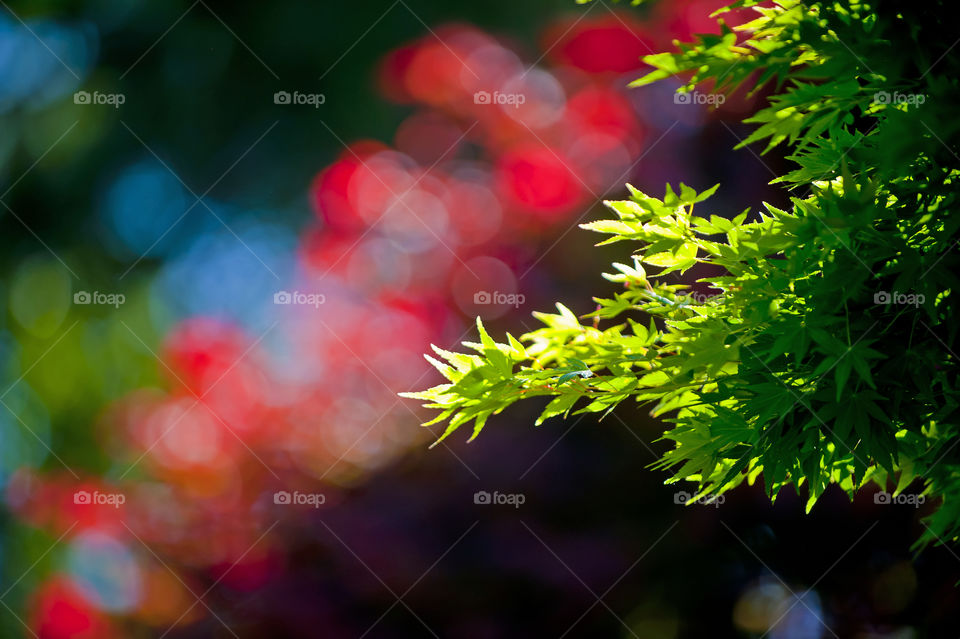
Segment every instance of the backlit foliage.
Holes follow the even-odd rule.
[[[653,70],[634,84],[643,85],[673,76],[716,92],[771,87],[767,104],[746,121],[758,125],[746,141],[786,148],[794,169],[775,180],[790,191],[792,205],[784,211],[767,204],[737,215],[710,207],[713,188],[699,193],[681,183],[658,198],[630,188],[630,200],[605,203],[616,217],[581,225],[622,249],[622,257],[604,277],[617,285],[596,299],[598,311],[580,319],[560,303],[556,314],[537,313],[544,327],[500,344],[478,323],[480,343],[468,343],[471,355],[436,350],[440,359],[430,359],[450,382],[409,396],[423,400],[449,423],[443,437],[472,421],[474,437],[489,418],[524,397],[552,396],[541,417],[609,411],[625,400],[647,404],[669,424],[664,436],[674,446],[656,465],[671,472],[670,481],[697,481],[700,495],[714,495],[759,478],[772,497],[788,484],[806,489],[809,510],[830,483],[838,484],[850,495],[870,481],[901,490],[920,479],[925,491],[944,500],[929,519],[921,542],[955,539],[960,531],[960,468],[956,296],[960,216],[951,215],[956,199],[960,58],[949,53],[954,41],[943,2],[780,2],[736,2],[732,8],[754,7],[756,20],[645,59]],[[698,264],[713,275],[692,286],[680,276]]]

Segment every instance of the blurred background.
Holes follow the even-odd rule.
[[[578,314],[592,311],[591,295],[610,290],[598,274],[630,249],[601,247],[575,224],[603,216],[602,198],[623,196],[626,181],[660,196],[666,182],[702,189],[721,182],[714,213],[729,217],[764,200],[783,206],[786,196],[765,184],[784,167],[783,158],[730,149],[749,132],[740,122],[759,97],[675,96],[679,79],[628,91],[626,84],[645,72],[640,57],[718,27],[706,16],[723,2],[666,0],[638,8],[563,0],[461,4],[426,0],[357,3],[128,0],[0,2],[0,477],[0,636],[52,639],[142,637],[638,637],[905,638],[956,637],[960,559],[950,547],[911,553],[927,503],[886,504],[831,492],[806,516],[803,495],[783,494],[772,506],[760,487],[738,489],[719,503],[686,505],[682,486],[664,486],[665,474],[645,468],[664,451],[660,426],[640,410],[533,425],[537,404],[491,419],[475,443],[463,432],[428,451],[438,433],[418,426],[429,414],[395,394],[440,382],[421,354],[471,339],[476,315],[495,333],[535,328],[530,313],[562,300]]]

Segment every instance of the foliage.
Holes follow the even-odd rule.
[[[948,215],[956,200],[958,122],[951,113],[960,99],[957,83],[960,59],[947,53],[956,40],[942,20],[945,2],[779,2],[758,7],[755,21],[644,59],[654,69],[634,84],[643,85],[679,74],[687,80],[684,91],[711,82],[714,91],[771,88],[767,104],[746,121],[759,125],[740,146],[760,141],[785,148],[796,168],[775,180],[796,194],[788,211],[764,203],[760,214],[712,211],[708,199],[716,187],[700,193],[682,184],[659,199],[630,188],[631,200],[605,203],[617,216],[581,226],[608,236],[600,245],[630,241],[634,250],[603,277],[623,287],[597,300],[598,310],[582,319],[558,303],[558,314],[535,313],[545,327],[497,344],[477,321],[481,343],[466,343],[475,355],[435,350],[444,361],[429,358],[450,383],[408,395],[441,412],[433,422],[450,420],[441,439],[472,420],[474,437],[489,418],[523,397],[552,396],[537,422],[560,414],[607,413],[627,399],[647,404],[670,425],[663,436],[675,445],[655,466],[671,471],[670,481],[697,481],[700,495],[716,495],[759,477],[773,498],[784,485],[806,486],[809,510],[830,483],[838,484],[850,495],[870,481],[902,490],[916,480],[944,502],[927,520],[921,543],[957,538],[960,528],[960,464],[957,360],[956,255],[960,217]],[[697,280],[696,293],[678,277],[690,270],[712,274]],[[751,7],[759,3],[744,1],[730,7]]]

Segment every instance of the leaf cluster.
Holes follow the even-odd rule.
[[[607,237],[600,243],[631,247],[604,277],[617,287],[596,299],[597,311],[580,319],[559,303],[557,314],[536,313],[544,327],[499,344],[478,324],[481,340],[469,355],[435,349],[442,360],[431,360],[450,382],[410,396],[441,412],[434,421],[449,421],[444,437],[471,421],[475,437],[489,417],[525,397],[552,396],[537,423],[556,415],[609,412],[625,400],[647,404],[668,424],[663,437],[674,445],[655,465],[670,472],[670,481],[696,481],[699,496],[717,495],[743,482],[760,480],[773,498],[787,485],[806,487],[809,510],[831,482],[852,495],[869,481],[902,490],[919,479],[924,491],[943,498],[938,510],[928,518],[921,543],[957,538],[960,529],[960,381],[958,375],[957,245],[960,216],[955,213],[960,165],[956,106],[960,101],[958,57],[947,54],[956,40],[944,23],[945,2],[858,1],[761,3],[744,0],[730,6],[756,8],[755,21],[644,59],[654,69],[634,84],[643,85],[669,77],[683,77],[686,91],[699,85],[722,91],[770,89],[766,104],[746,120],[757,128],[741,144],[765,143],[765,152],[781,147],[795,167],[774,180],[792,193],[787,211],[764,203],[757,213],[713,210],[709,198],[717,187],[700,192],[682,184],[657,198],[631,188],[629,200],[605,202],[614,216],[581,226]],[[715,274],[691,282],[683,275],[693,268]]]

